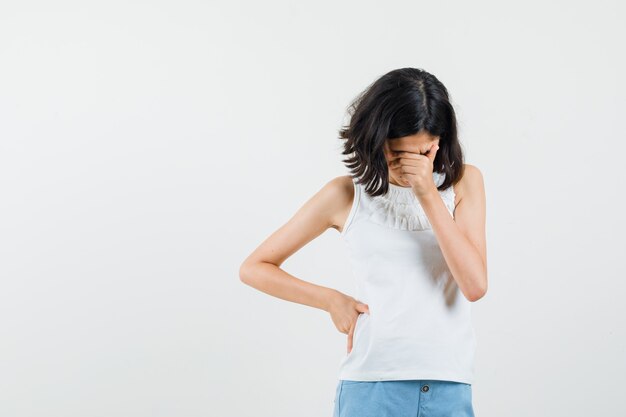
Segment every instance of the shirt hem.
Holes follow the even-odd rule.
[[[473,381],[473,377],[463,376],[458,374],[435,372],[413,371],[403,371],[401,372],[340,372],[338,376],[340,380],[365,381],[407,380],[439,380],[464,383],[472,385]]]

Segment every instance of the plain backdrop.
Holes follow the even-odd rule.
[[[482,170],[486,187],[489,292],[472,306],[477,345],[473,406],[478,417],[623,415],[626,366],[625,249],[624,117],[626,108],[624,3],[616,1],[435,2],[127,1],[2,1],[0,14],[0,417],[331,416],[339,363],[345,351],[346,337],[333,326],[329,313],[269,296],[241,283],[237,270],[247,255],[333,177],[349,173],[341,160],[338,130],[347,120],[346,107],[366,86],[390,70],[412,66],[432,72],[447,86],[457,114],[466,161]],[[352,295],[354,283],[338,233],[331,228],[282,264],[293,275]]]

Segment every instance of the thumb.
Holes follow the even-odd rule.
[[[367,304],[363,303],[358,303],[356,306],[357,311],[369,314],[369,307]]]
[[[433,145],[428,153],[428,156],[432,163],[433,162],[434,162],[435,157],[438,149],[439,149],[439,145],[437,144],[438,145]]]

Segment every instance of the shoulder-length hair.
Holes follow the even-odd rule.
[[[439,136],[439,148],[435,157],[433,171],[445,174],[445,179],[437,188],[443,190],[458,182],[462,174],[464,162],[463,153],[457,135],[457,119],[446,88],[435,76],[421,69],[413,68],[401,68],[389,72],[371,84],[353,100],[348,109],[350,123],[339,130],[340,139],[345,140],[341,154],[350,156],[342,161],[350,170],[352,177],[365,186],[366,192],[372,196],[386,194],[389,187],[387,162],[383,150],[384,142],[388,139],[395,139],[425,131],[434,136]]]

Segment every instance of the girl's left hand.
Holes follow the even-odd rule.
[[[417,197],[427,194],[436,188],[433,178],[433,165],[436,153],[439,148],[438,144],[433,144],[427,153],[424,155],[416,153],[403,151],[401,152],[393,152],[392,156],[396,158],[389,163],[389,168],[397,171],[406,184],[411,186]]]

